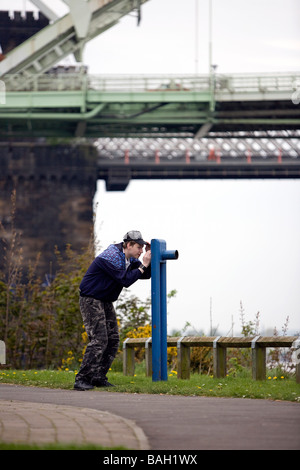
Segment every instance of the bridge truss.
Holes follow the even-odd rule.
[[[146,138],[140,139],[128,138],[101,138],[94,141],[98,156],[97,164],[98,168],[98,177],[105,180],[107,191],[120,191],[125,190],[131,179],[257,179],[300,178],[300,131],[282,131],[256,132],[220,133],[211,133],[199,140],[188,138]]]
[[[31,0],[43,13],[50,20],[50,24],[8,52],[0,63],[0,77],[4,77],[10,74],[18,74],[22,81],[27,83],[35,79],[35,77],[47,71],[60,61],[72,53],[79,62],[82,62],[82,52],[86,43],[95,37],[101,34],[118,23],[120,19],[135,10],[139,21],[141,6],[148,0],[63,0],[68,7],[69,11],[66,15],[60,17],[41,0]]]

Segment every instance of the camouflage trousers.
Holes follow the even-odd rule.
[[[112,302],[103,302],[99,300],[88,297],[80,297],[80,309],[86,332],[88,336],[89,342],[86,349],[80,369],[76,377],[76,381],[83,381],[91,384],[106,379],[106,375],[117,353],[119,344],[119,334],[115,310]]]

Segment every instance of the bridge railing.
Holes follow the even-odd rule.
[[[295,336],[283,336],[265,337],[261,336],[245,337],[224,337],[220,336],[206,337],[182,336],[184,337],[171,337],[167,338],[167,347],[177,347],[177,377],[181,379],[190,379],[190,347],[209,347],[213,349],[213,374],[215,378],[221,378],[226,376],[226,352],[227,348],[251,348],[252,360],[252,378],[255,380],[264,380],[266,377],[266,349],[287,347],[299,352],[299,338]],[[146,376],[152,376],[152,338],[127,338],[123,344],[123,371],[124,375],[134,375],[135,363],[135,348],[139,346],[145,347]],[[300,363],[296,362],[296,380],[300,384]]]
[[[178,92],[199,91],[208,91],[211,85],[210,76],[206,75],[193,76],[183,75],[178,76],[176,75],[127,75],[117,75],[113,76],[89,76],[89,88],[101,91],[114,92],[153,92],[157,91],[162,92],[174,91]]]
[[[17,74],[6,75],[3,80],[6,84],[6,91],[51,91],[76,90],[86,89],[104,92],[135,92],[168,91],[198,91],[209,90],[210,86],[210,80],[209,76],[177,76],[151,75],[147,76],[141,75],[113,75],[109,76],[93,75],[88,75],[80,73],[53,73],[38,75],[34,78],[30,77],[30,81],[24,80],[24,76]]]
[[[23,75],[17,74],[9,74],[2,78],[6,86],[6,92],[23,91],[29,92],[58,91],[71,91],[76,90],[81,91],[85,89],[87,82],[87,76],[80,73],[68,73],[66,74],[47,74],[37,75],[34,77],[30,77],[30,80],[26,80]]]
[[[101,75],[87,75],[85,70],[74,73],[50,73],[33,76],[27,82],[23,75],[15,74],[8,74],[1,78],[6,85],[6,91],[52,91],[75,90],[84,90],[89,89],[104,92],[153,92],[157,91],[164,92],[172,91],[181,92],[196,92],[207,91],[214,89],[216,94],[224,92],[234,93],[247,92],[265,93],[266,92],[288,92],[292,93],[296,88],[300,81],[300,72],[291,74],[284,73],[270,74],[223,75],[218,74],[212,75],[114,75],[107,76]]]
[[[262,92],[291,91],[296,87],[297,78],[299,81],[300,73],[296,73],[294,74],[266,74],[258,75],[254,74],[240,75],[239,74],[233,75],[224,75],[216,76],[216,89],[225,90],[232,92]]]
[[[102,164],[108,161],[121,164],[148,163],[173,163],[171,162],[184,163],[214,162],[219,163],[242,163],[246,162],[250,164],[253,163],[281,163],[284,161],[294,162],[300,159],[300,153],[292,148],[284,153],[280,149],[276,149],[267,153],[263,152],[252,153],[251,150],[241,151],[238,153],[228,152],[223,149],[214,149],[210,150],[205,148],[198,152],[192,151],[179,152],[147,151],[140,152],[130,151],[107,151],[99,152],[98,163]]]

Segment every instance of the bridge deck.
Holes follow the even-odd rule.
[[[300,129],[300,108],[293,99],[293,91],[300,74],[266,74],[258,76],[252,75],[171,76],[96,77],[87,75],[82,71],[76,74],[54,74],[37,76],[27,82],[22,75],[5,76],[6,100],[0,107],[0,139],[8,132],[17,136],[99,137],[168,135],[189,137],[194,136],[201,137],[210,131],[227,132],[251,130]]]
[[[249,163],[242,159],[237,159],[229,158],[219,163],[206,161],[199,162],[195,162],[188,164],[181,161],[173,162],[161,162],[157,164],[154,162],[137,162],[124,165],[117,162],[98,160],[98,178],[106,180],[106,189],[109,191],[124,191],[131,179],[277,179],[300,178],[300,160],[287,158],[280,163],[273,159],[267,160],[259,159],[256,161]]]

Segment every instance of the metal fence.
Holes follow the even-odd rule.
[[[87,75],[85,67],[69,71],[54,70],[48,73],[26,77],[22,74],[8,74],[2,77],[8,91],[52,91],[75,90],[94,90],[104,92],[157,92],[200,92],[214,90],[217,97],[224,92],[229,94],[246,92],[251,93],[286,92],[291,93],[300,87],[300,73],[289,74],[285,73],[269,74],[245,74],[223,75],[219,74],[209,75],[111,75],[107,76],[101,75]]]

